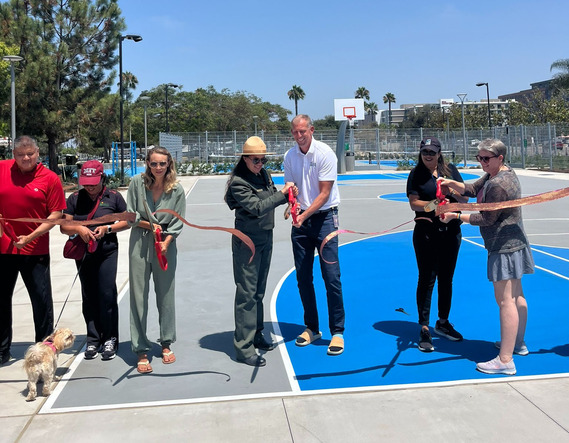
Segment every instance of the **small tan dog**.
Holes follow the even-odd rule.
[[[75,337],[70,329],[61,328],[57,330],[49,336],[41,343],[37,343],[29,347],[25,355],[24,364],[24,368],[28,376],[28,388],[29,392],[26,401],[35,401],[37,394],[37,383],[42,378],[44,385],[41,393],[45,396],[51,395],[51,385],[54,380],[57,367],[57,358],[59,353],[73,345]]]

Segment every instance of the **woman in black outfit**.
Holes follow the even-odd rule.
[[[425,205],[436,199],[437,177],[447,177],[462,182],[462,177],[454,165],[446,164],[442,154],[440,141],[432,136],[421,140],[420,153],[417,166],[410,172],[407,183],[407,195],[412,209],[416,214],[413,241],[419,273],[416,295],[419,319],[421,327],[418,349],[424,352],[430,352],[434,350],[429,329],[429,320],[432,294],[435,282],[438,281],[438,318],[434,332],[452,341],[462,341],[462,335],[456,331],[448,320],[451,306],[452,292],[452,282],[462,236],[460,226],[461,222],[457,220],[446,224],[437,217],[434,211],[425,212]],[[469,199],[451,191],[446,198],[451,202],[464,202]]]
[[[118,256],[118,241],[116,233],[129,228],[125,220],[113,224],[94,226],[61,226],[61,232],[68,235],[78,235],[88,244],[90,240],[96,241],[96,249],[92,252],[87,252],[82,260],[75,260],[82,287],[82,309],[87,331],[87,347],[84,355],[84,359],[95,359],[100,351],[103,360],[109,360],[114,358],[118,349],[118,309],[116,280]],[[91,219],[110,214],[125,212],[127,208],[124,198],[116,190],[110,190],[105,187],[105,178],[103,165],[99,161],[91,160],[83,164],[79,177],[79,183],[84,188],[68,196],[67,207],[64,211],[66,219],[86,220],[98,201],[98,206]]]

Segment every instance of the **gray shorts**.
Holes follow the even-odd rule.
[[[504,253],[489,253],[488,257],[487,274],[488,279],[492,282],[515,279],[521,279],[524,274],[534,274],[534,263],[530,248],[526,246],[525,248],[514,252]]]

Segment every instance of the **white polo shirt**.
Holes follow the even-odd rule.
[[[319,182],[324,181],[334,181],[328,201],[318,210],[326,210],[332,207],[338,206],[340,199],[337,183],[337,158],[335,153],[328,145],[313,138],[309,150],[304,155],[296,143],[284,156],[284,178],[285,182],[294,182],[299,190],[298,201],[302,210],[306,210],[312,203],[320,193]]]

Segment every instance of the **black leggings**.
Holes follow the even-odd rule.
[[[419,324],[428,326],[429,322],[432,294],[435,282],[438,281],[438,318],[447,320],[449,316],[452,297],[452,282],[462,237],[460,227],[453,225],[443,225],[439,223],[422,220],[416,222],[413,237],[413,241],[419,274],[416,294],[419,320]]]

